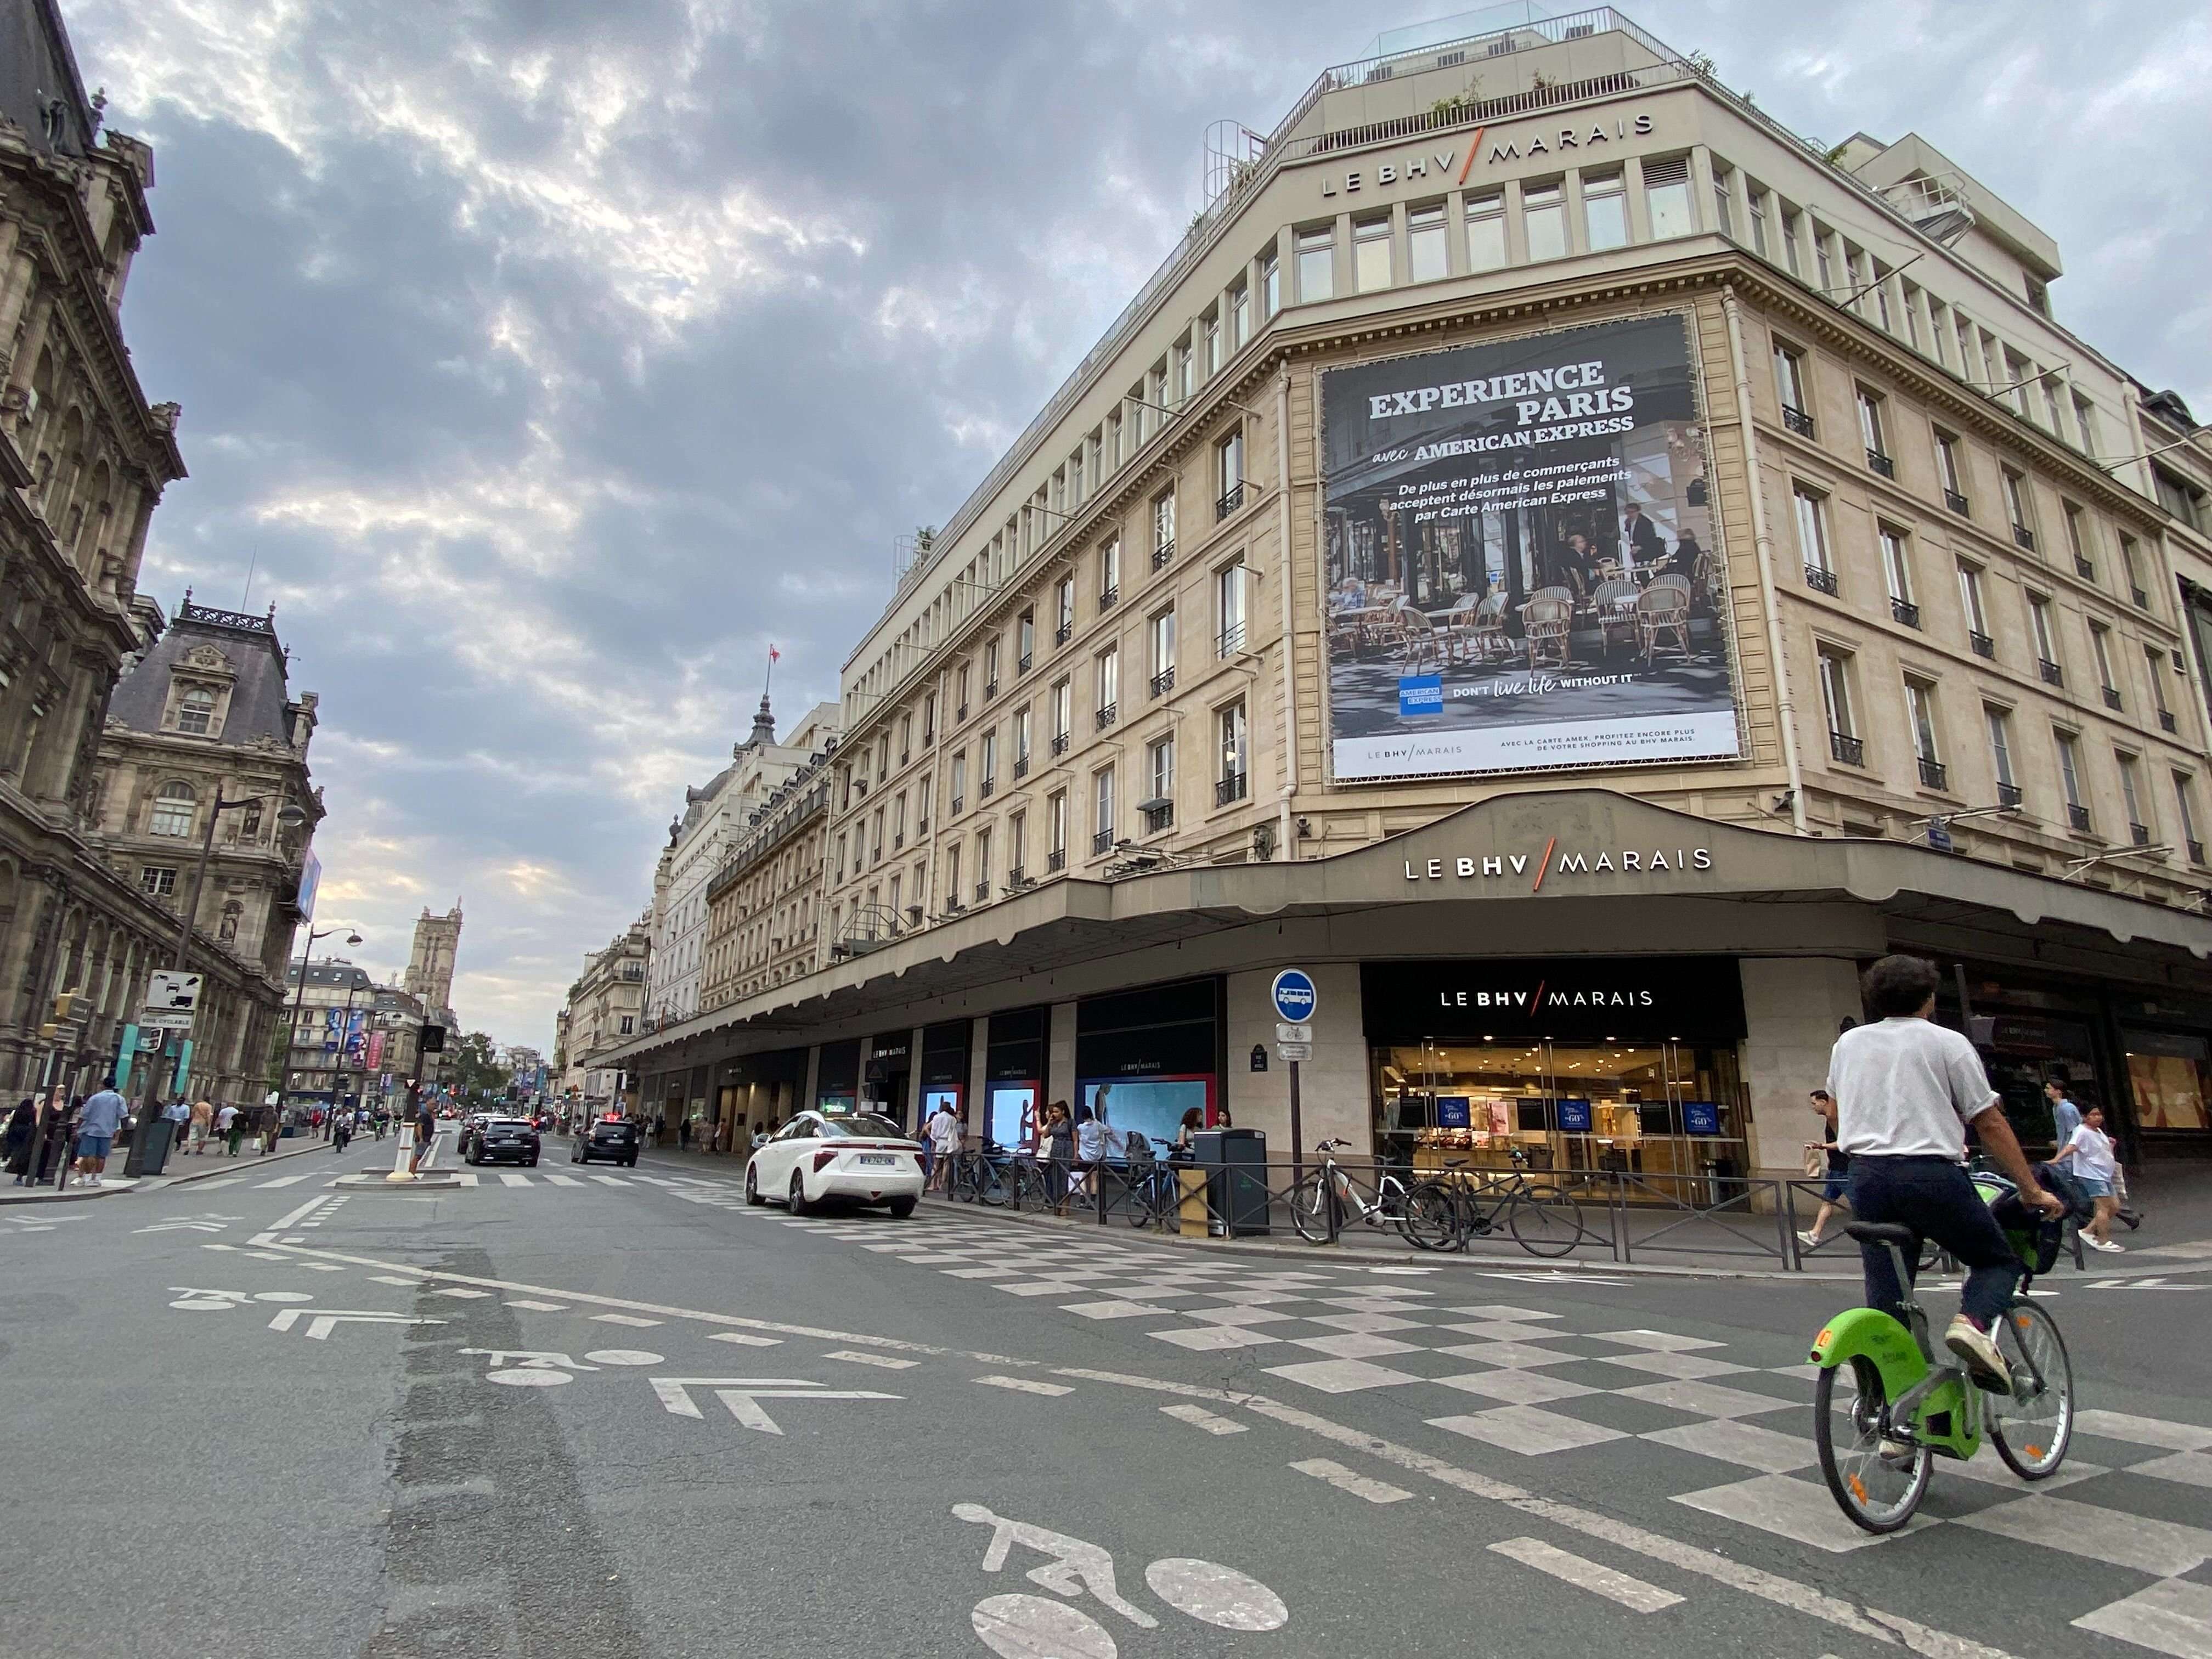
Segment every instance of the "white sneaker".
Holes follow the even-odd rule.
[[[1973,1325],[1963,1314],[1954,1316],[1946,1330],[1945,1346],[1963,1363],[1977,1386],[1991,1392],[2009,1395],[2012,1386],[2008,1364],[1990,1336]]]
[[[1797,1240],[1806,1249],[1817,1249],[1822,1242],[1808,1230],[1799,1230],[1796,1234]]]
[[[2085,1238],[2085,1242],[2098,1250],[2106,1253],[2124,1253],[2125,1247],[2115,1242],[2100,1242],[2093,1238]]]

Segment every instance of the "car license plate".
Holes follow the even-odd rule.
[[[890,1154],[859,1154],[857,1159],[858,1163],[863,1165],[888,1167],[896,1165],[895,1156]]]

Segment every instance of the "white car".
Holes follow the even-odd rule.
[[[745,1198],[753,1206],[782,1199],[794,1215],[804,1214],[825,1200],[886,1205],[893,1217],[904,1218],[914,1211],[924,1185],[920,1146],[890,1120],[871,1114],[830,1115],[809,1109],[796,1115],[750,1158],[745,1177]]]

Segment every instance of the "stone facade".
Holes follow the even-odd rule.
[[[185,472],[175,441],[178,406],[148,403],[118,323],[125,281],[143,238],[151,234],[152,152],[140,142],[100,130],[54,8],[29,0],[0,0],[0,38],[30,44],[30,58],[0,72],[0,1079],[16,1091],[42,1080],[72,1088],[107,1070],[153,968],[170,966],[177,946],[173,899],[143,892],[100,843],[102,746],[111,692],[160,612],[134,601],[146,532],[163,487]],[[291,850],[272,847],[236,866],[238,879],[263,883],[251,901],[215,882],[213,915],[240,896],[236,938],[195,937],[191,963],[210,975],[195,1059],[200,1091],[257,1099],[276,1000],[260,951],[286,931],[279,866]],[[84,992],[83,1018],[48,1044],[38,1034],[55,993]],[[263,908],[261,936],[251,936],[246,909]],[[295,758],[269,756],[281,773]]]
[[[599,1108],[612,1103],[623,1091],[623,1070],[607,1062],[604,1055],[635,1037],[643,1018],[649,953],[649,912],[599,951],[588,955],[578,979],[573,982],[557,1025],[556,1053],[563,1092],[573,1094]]]
[[[712,1010],[810,970],[819,960],[830,758],[836,749],[835,739],[808,764],[783,781],[757,808],[707,886],[708,937],[702,1009]]]
[[[298,962],[290,963],[286,975],[290,988],[286,1017],[292,1030],[284,1086],[288,1101],[344,1103],[404,1109],[425,1012],[420,1000],[400,988],[378,985],[367,971],[343,959],[325,957],[308,963],[304,988]]]

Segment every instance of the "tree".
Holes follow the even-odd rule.
[[[483,1031],[471,1031],[461,1036],[457,1043],[450,1044],[447,1052],[447,1080],[459,1091],[471,1091],[488,1097],[503,1092],[509,1080],[510,1072],[499,1062],[494,1041]]]

